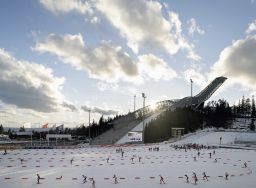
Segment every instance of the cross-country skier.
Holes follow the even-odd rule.
[[[161,175],[159,175],[160,179],[160,184],[165,184],[164,179]]]
[[[96,183],[94,179],[95,178],[91,178],[92,182],[92,187],[95,187],[95,183]]]
[[[209,181],[208,180],[207,176],[205,172],[203,172],[203,180],[207,179],[205,180]]]
[[[228,177],[229,175],[226,171],[225,173],[225,179],[228,180]]]
[[[87,181],[87,176],[83,175],[82,174],[83,179],[83,183],[86,183]]]
[[[187,174],[185,174],[187,184],[188,182],[189,184],[189,178]]]
[[[40,184],[40,180],[41,178],[39,174],[37,174],[37,184]]]
[[[196,186],[198,179],[195,172],[193,172],[193,178]]]
[[[244,168],[247,168],[247,163],[245,162],[244,164]]]
[[[70,164],[72,164],[74,160],[73,157],[70,161]]]
[[[109,161],[109,158],[106,159],[108,164]]]
[[[21,158],[20,159],[21,164],[23,164],[24,160],[25,159]]]
[[[56,180],[61,180],[62,178],[62,174],[61,176],[56,178]]]
[[[141,157],[139,157],[139,162],[141,162]]]
[[[210,151],[209,155],[211,159],[211,157],[212,153]]]
[[[123,159],[124,151],[121,152],[122,157]]]
[[[114,183],[117,184],[118,183],[117,178],[117,177],[114,173],[113,179],[114,177]]]

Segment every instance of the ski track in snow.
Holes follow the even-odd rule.
[[[143,146],[130,146],[122,147],[124,151],[124,158],[121,157],[121,153],[116,153],[116,149],[121,147],[92,147],[75,149],[24,150],[20,150],[8,151],[8,155],[0,155],[0,188],[30,188],[38,187],[42,188],[53,187],[68,187],[73,186],[78,188],[87,187],[93,187],[89,178],[92,177],[95,179],[97,188],[104,187],[115,188],[119,187],[126,188],[149,188],[164,187],[187,188],[192,187],[217,188],[238,188],[242,187],[249,188],[255,188],[256,182],[255,174],[256,168],[256,152],[253,150],[231,149],[216,149],[216,154],[210,158],[209,153],[213,153],[213,149],[204,149],[200,151],[200,155],[198,158],[196,150],[189,150],[186,152],[183,150],[176,150],[166,143]],[[200,144],[219,144],[219,138],[221,135],[223,144],[232,144],[239,133],[211,132],[202,131],[171,144],[199,143]],[[193,172],[197,173],[198,181],[197,185],[194,185],[192,175]],[[148,148],[158,146],[161,151],[149,151]],[[209,181],[203,180],[203,171],[209,176]],[[37,184],[37,172],[44,179],[40,180],[40,184]],[[118,183],[114,184],[113,174],[118,176]],[[159,175],[162,175],[166,184],[160,184],[160,179]],[[82,175],[88,176],[88,180],[84,185]],[[186,183],[184,176],[186,173],[189,177],[189,183]],[[227,171],[229,174],[229,179],[225,180],[224,176]],[[248,168],[243,168],[245,161],[248,165]],[[25,160],[21,165],[20,158]],[[63,175],[61,180],[55,179]],[[73,164],[69,161],[74,158]],[[213,161],[217,157],[217,163]],[[105,161],[108,157],[110,162]],[[196,161],[193,160],[196,155]],[[141,162],[138,161],[141,156]],[[134,158],[133,163],[131,158]]]

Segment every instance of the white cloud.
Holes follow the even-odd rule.
[[[164,60],[155,56],[151,54],[147,54],[149,55],[142,55],[138,57],[139,61],[138,64],[140,73],[145,76],[149,78],[151,78],[157,81],[158,80],[169,80],[177,76],[177,72],[176,74],[175,70],[171,69]]]
[[[52,69],[46,67],[38,64],[16,59],[3,49],[0,49],[0,84],[1,88],[0,93],[0,99],[3,103],[7,104],[11,104],[16,106],[20,108],[32,109],[37,111],[46,112],[58,111],[62,102],[64,98],[60,91],[64,82],[64,78],[59,78],[54,76]]]
[[[196,67],[192,67],[188,69],[187,69],[183,72],[183,76],[186,81],[190,83],[190,79],[192,79],[194,84],[198,85],[201,89],[207,85],[207,79],[205,75],[201,72],[201,68],[197,66]]]
[[[169,16],[171,29],[169,29],[173,31],[173,33],[177,34],[175,35],[180,35],[180,34],[182,31],[182,24],[179,18],[179,15],[177,13],[173,12],[169,12]]]
[[[256,87],[256,78],[255,74],[256,70],[256,52],[255,54],[256,48],[256,35],[254,36],[249,36],[244,39],[239,39],[241,40],[234,41],[232,45],[225,48],[221,53],[218,61],[213,65],[211,75],[212,77],[219,76],[226,76],[229,80],[230,83],[237,83],[246,87],[249,87],[253,89]]]
[[[94,24],[100,21],[99,17],[94,16],[96,10],[102,13],[101,15],[105,16],[113,26],[119,30],[122,37],[126,38],[128,46],[136,53],[143,48],[151,51],[152,52],[161,49],[170,54],[171,56],[181,50],[186,50],[188,53],[187,57],[195,61],[200,61],[200,56],[194,51],[194,45],[189,42],[182,34],[182,30],[181,28],[182,24],[177,13],[169,11],[168,19],[166,19],[163,14],[163,8],[168,9],[168,6],[163,7],[159,2],[155,1],[140,0],[138,1],[116,0],[92,0],[88,1],[76,0],[64,0],[60,1],[48,0],[40,0],[41,4],[46,8],[56,14],[59,13],[65,13],[75,11],[81,14],[89,13],[90,19],[85,18]],[[201,29],[199,32],[203,32]]]
[[[98,113],[104,115],[114,115],[118,114],[118,111],[114,110],[105,109],[97,107],[94,107],[93,110],[94,113]]]
[[[93,12],[92,5],[92,1],[86,0],[87,1],[83,0],[40,0],[40,3],[47,9],[56,14],[61,13],[66,13],[72,11],[77,12],[81,14],[85,14],[87,13],[92,14]]]
[[[68,102],[63,102],[62,106],[69,110],[73,112],[76,112],[77,110],[77,108],[75,107],[76,106]]]
[[[118,85],[117,83],[109,83],[101,81],[97,83],[97,87],[100,91],[111,90],[117,90],[119,86]]]
[[[163,2],[163,4],[165,8],[169,8],[169,5],[165,2]]]
[[[115,83],[120,81],[133,82],[131,83],[139,84],[143,83],[145,78],[151,78],[155,80],[163,79],[168,80],[176,76],[175,71],[168,67],[167,63],[153,55],[143,55],[138,57],[138,62],[132,59],[128,54],[123,51],[121,47],[117,47],[112,44],[108,42],[103,41],[99,46],[93,49],[86,46],[82,36],[80,34],[74,35],[66,34],[68,35],[61,35],[51,34],[42,42],[36,44],[34,50],[44,53],[46,52],[51,53],[56,55],[65,63],[71,64],[74,67],[79,70],[82,70],[87,72],[91,78],[101,80],[99,87],[103,89],[107,86],[101,83]],[[112,86],[116,86],[115,84]]]
[[[50,34],[43,42],[37,43],[34,49],[40,52],[48,52],[56,55],[64,62],[70,64],[74,67],[79,70],[83,70],[87,72],[91,78],[95,78],[103,81],[112,82],[117,82],[118,80],[131,81],[137,77],[138,73],[137,67],[130,57],[125,53],[123,52],[121,47],[117,47],[113,46],[110,42],[103,41],[99,46],[93,49],[86,46],[83,40],[83,38],[80,34],[74,35],[69,35],[69,34],[62,36],[63,35]]]
[[[81,107],[82,110],[87,112],[92,110],[94,108],[87,105],[84,105],[82,106]]]
[[[144,0],[138,1],[111,0],[111,2],[104,0],[99,0],[97,4],[96,3],[96,8],[100,11],[107,17],[111,24],[119,30],[121,35],[127,39],[127,44],[135,53],[139,52],[140,48],[146,48],[154,51],[157,50],[162,49],[172,55],[183,49],[187,50],[191,54],[195,54],[194,50],[194,46],[189,43],[181,34],[181,26],[182,24],[177,13],[171,12],[170,11],[168,21],[163,15],[162,10],[162,6],[159,2],[155,1],[148,1]],[[188,58],[192,58],[196,55],[189,55]],[[193,60],[199,60],[198,58]]]
[[[90,107],[86,105],[82,105],[84,106],[81,106],[81,109],[87,112],[88,112],[90,109],[92,113],[97,113],[103,115],[114,115],[118,114],[118,111],[115,110],[105,109],[98,107]]]
[[[190,35],[192,35],[192,36],[196,33],[200,35],[206,34],[205,33],[205,31],[200,27],[196,21],[196,20],[195,18],[191,18],[188,22],[189,27],[189,31],[188,29]]]
[[[256,21],[255,19],[252,23],[248,24],[248,27],[246,31],[246,34],[251,34],[251,33],[256,31]]]
[[[99,17],[95,16],[93,18],[92,17],[90,21],[92,24],[96,24],[100,22],[100,21]]]

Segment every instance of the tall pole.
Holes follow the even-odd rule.
[[[193,95],[193,88],[192,83],[193,85],[193,81],[194,80],[190,79],[191,85],[191,98]]]
[[[194,80],[190,79],[191,85],[191,107],[192,109],[192,104],[193,90],[193,81]]]
[[[41,145],[41,132],[39,133],[40,135],[40,147]]]
[[[135,113],[136,105],[136,95],[134,95],[134,111]]]
[[[49,135],[49,127],[48,129],[48,137]],[[48,140],[48,147],[49,145],[49,138]]]
[[[91,109],[88,110],[89,114],[89,141],[91,139],[90,126],[90,117]]]
[[[144,132],[145,124],[145,97],[146,99],[145,93],[142,93],[143,101],[143,143],[145,143],[145,139],[144,141],[145,137],[145,130]]]

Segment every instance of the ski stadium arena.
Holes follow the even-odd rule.
[[[5,188],[64,187],[104,187],[141,188],[174,187],[178,188],[197,187],[211,188],[220,187],[226,188],[255,187],[256,183],[255,177],[256,165],[256,133],[242,132],[230,130],[220,130],[207,128],[196,132],[183,135],[179,135],[179,139],[173,139],[158,143],[152,144],[143,144],[143,130],[146,123],[149,122],[167,109],[173,110],[177,108],[190,106],[195,109],[199,109],[224,82],[227,78],[223,77],[219,77],[214,80],[204,89],[199,94],[181,99],[160,101],[154,107],[146,106],[132,113],[137,117],[143,115],[143,119],[130,119],[131,113],[118,119],[113,122],[114,128],[93,139],[90,143],[77,145],[69,144],[73,141],[57,144],[57,134],[55,140],[47,142],[44,147],[38,147],[39,143],[34,147],[30,147],[34,141],[28,139],[25,141],[19,142],[11,141],[5,137],[1,137],[0,174],[0,185]],[[238,122],[237,127],[241,126]]]

